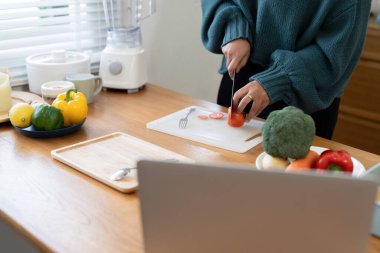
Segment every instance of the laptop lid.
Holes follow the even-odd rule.
[[[272,253],[286,252],[297,253],[336,253],[340,252],[349,253],[367,252],[375,197],[377,188],[375,183],[354,178],[322,175],[298,174],[252,170],[252,167],[238,167],[231,165],[212,165],[168,163],[153,161],[140,161],[138,165],[139,191],[145,246],[146,253],[162,253],[179,252],[183,253],[198,252],[216,253],[247,252]]]

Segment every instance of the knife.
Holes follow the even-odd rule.
[[[234,89],[235,77],[235,70],[233,73],[232,85],[231,98],[231,112],[232,114],[233,104]]]
[[[235,70],[233,73],[232,85],[231,98],[231,103],[230,105],[231,111],[228,115],[228,119],[231,123],[232,121],[231,116],[232,118],[233,104],[233,99],[234,91],[235,75]]]

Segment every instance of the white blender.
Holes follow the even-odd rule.
[[[103,4],[107,29],[107,43],[106,47],[101,54],[99,74],[101,76],[104,88],[124,89],[130,92],[137,92],[147,81],[147,67],[141,36],[140,25],[140,21],[155,14],[155,0],[149,0],[149,13],[146,17],[141,17],[142,3],[143,0],[103,0]]]

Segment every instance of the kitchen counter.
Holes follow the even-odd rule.
[[[123,132],[183,155],[200,162],[234,162],[253,165],[257,156],[263,151],[261,145],[243,154],[239,154],[147,129],[146,123],[191,105],[206,107],[216,111],[226,111],[226,109],[210,102],[203,101],[153,85],[148,85],[141,91],[130,95],[123,91],[103,91],[89,107],[88,118],[80,131],[64,137],[49,139],[35,139],[26,137],[15,131],[10,124],[0,124],[0,217],[10,224],[21,234],[41,250],[47,251],[70,252],[143,252],[143,243],[140,218],[138,195],[121,193],[51,158],[50,154],[51,150],[114,132]],[[380,161],[380,156],[334,142],[316,137],[312,145],[347,150],[368,168]],[[370,253],[380,252],[380,238],[370,237]]]

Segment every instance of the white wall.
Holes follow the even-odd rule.
[[[142,27],[143,41],[148,60],[148,75],[149,82],[198,98],[210,101],[215,102],[221,77],[217,71],[221,59],[221,55],[215,55],[209,52],[203,47],[200,34],[201,22],[202,17],[200,0],[156,0],[157,8],[156,14],[142,22]]]

